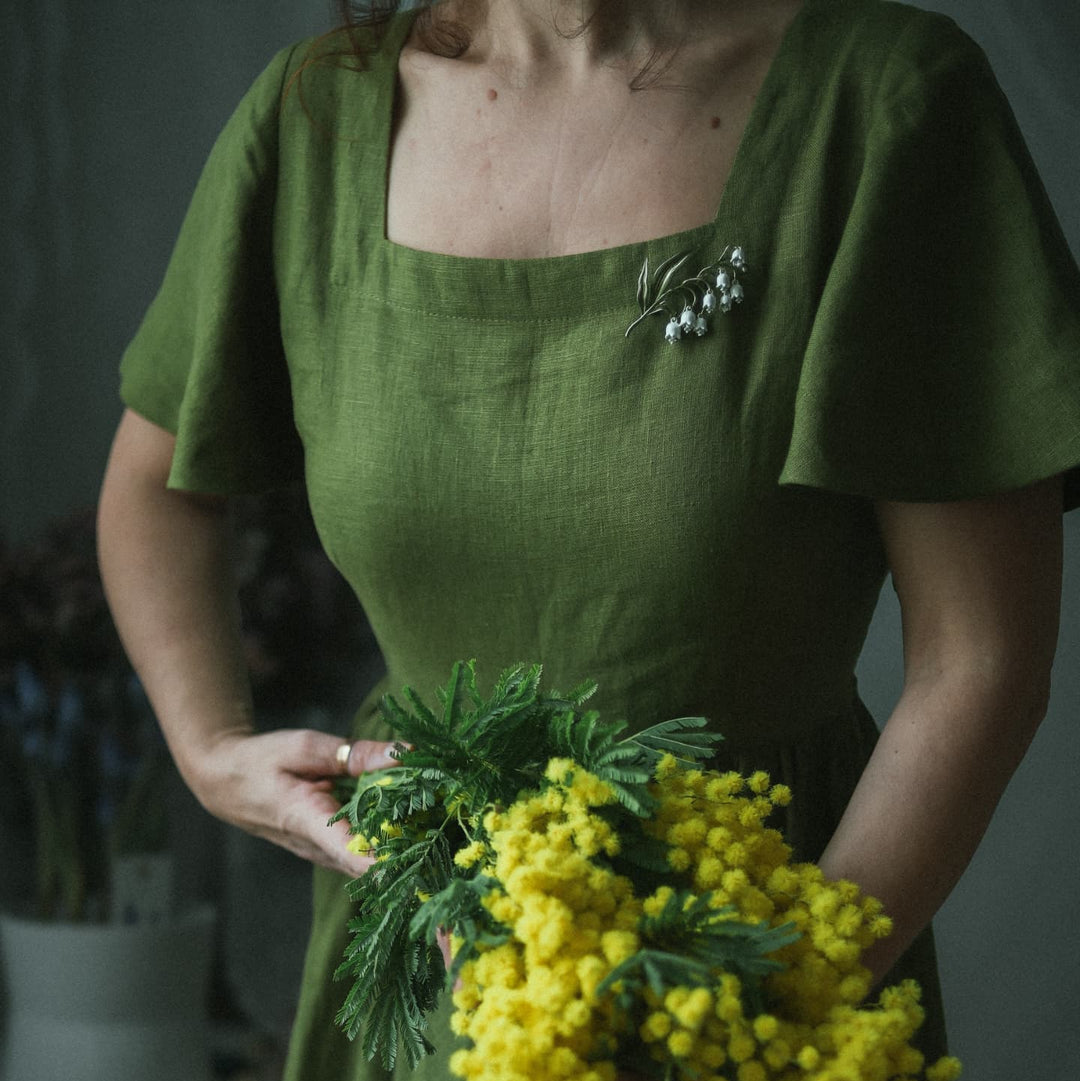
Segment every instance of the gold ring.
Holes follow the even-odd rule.
[[[350,742],[344,742],[336,749],[335,758],[337,763],[343,773],[347,773],[349,760],[353,744]]]

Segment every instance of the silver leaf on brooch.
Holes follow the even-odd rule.
[[[651,272],[647,256],[637,279],[637,302],[642,314],[627,327],[626,336],[648,317],[657,314],[668,316],[664,334],[667,342],[676,343],[689,336],[702,336],[708,332],[710,320],[718,310],[726,314],[745,297],[740,275],[748,269],[742,246],[728,246],[715,261],[702,268],[693,276],[679,278],[692,254],[692,249],[679,252],[665,260]]]

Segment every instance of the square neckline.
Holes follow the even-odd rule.
[[[474,272],[486,267],[504,274],[531,273],[589,266],[601,261],[624,263],[629,256],[638,267],[645,257],[665,256],[682,249],[696,250],[710,234],[727,225],[733,234],[722,239],[722,244],[741,245],[737,221],[730,208],[739,201],[739,190],[754,172],[753,160],[772,121],[772,110],[766,108],[768,101],[778,98],[782,73],[796,47],[809,13],[819,0],[804,0],[787,24],[750,109],[712,219],[676,232],[583,251],[532,257],[499,257],[463,255],[407,246],[390,240],[387,232],[390,163],[394,126],[393,119],[400,95],[399,63],[418,11],[408,12],[400,21],[397,33],[383,54],[388,67],[387,92],[380,97],[381,150],[378,212],[380,252],[397,264],[406,264],[414,270]]]

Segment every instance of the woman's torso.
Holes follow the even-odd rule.
[[[402,29],[367,73],[318,73],[304,87],[306,109],[290,123],[290,137],[315,143],[282,156],[276,249],[284,337],[313,510],[327,549],[358,591],[387,658],[391,688],[408,683],[429,694],[459,657],[476,656],[487,679],[514,660],[541,660],[557,686],[595,678],[602,689],[596,703],[641,725],[674,713],[704,713],[732,739],[780,738],[850,712],[854,663],[885,572],[869,503],[780,485],[802,359],[815,311],[807,263],[823,257],[812,234],[796,247],[776,209],[783,178],[767,172],[813,95],[807,87],[788,88],[770,65],[728,180],[720,174],[707,198],[677,208],[696,225],[649,241],[536,258],[482,258],[417,248],[385,235],[396,190],[386,165],[410,138],[407,124],[391,132],[402,88],[395,78]],[[643,258],[655,265],[682,248],[694,248],[692,264],[710,263],[732,244],[746,252],[745,302],[715,319],[709,335],[667,346],[661,318],[651,317],[626,338]],[[809,32],[801,17],[782,38],[781,52],[798,54]],[[478,233],[481,248],[519,234],[496,229]],[[571,249],[589,232],[560,234]],[[319,130],[325,105],[334,130]]]

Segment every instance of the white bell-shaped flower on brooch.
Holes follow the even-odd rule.
[[[745,297],[740,275],[747,268],[743,247],[724,248],[718,257],[694,273],[686,276],[687,264],[693,253],[690,249],[679,252],[667,258],[654,268],[646,257],[638,275],[637,300],[641,313],[625,330],[627,336],[645,319],[654,315],[664,315],[667,320],[664,333],[667,342],[675,343],[690,335],[702,337],[710,330],[710,318],[718,309],[726,313]]]

